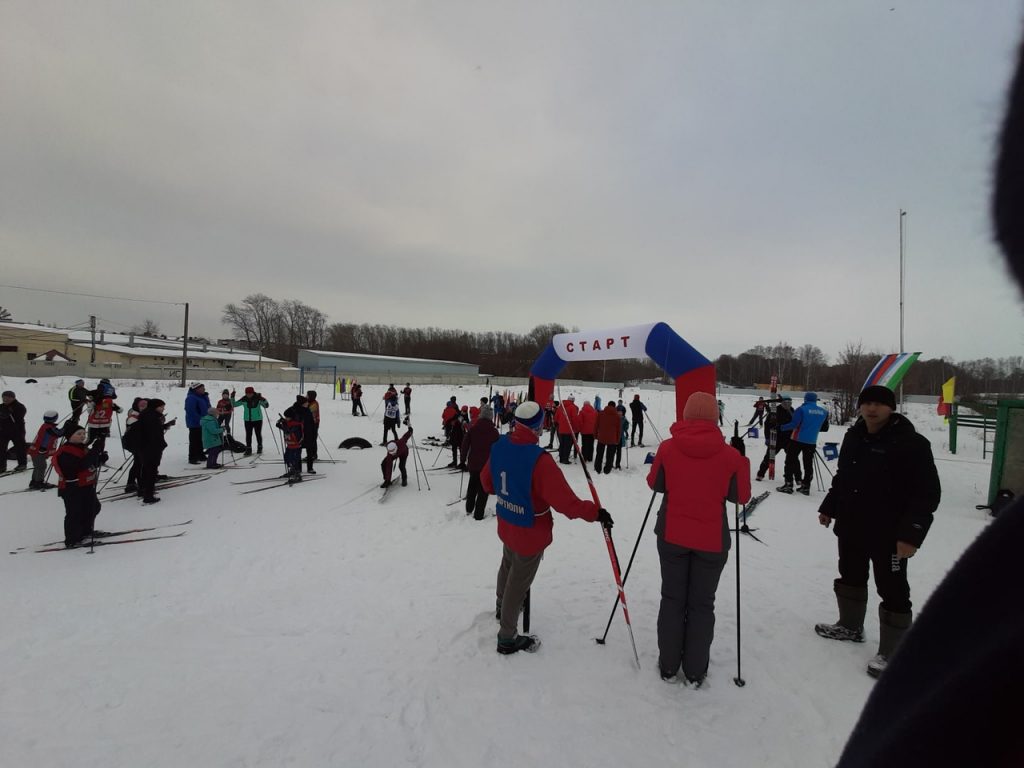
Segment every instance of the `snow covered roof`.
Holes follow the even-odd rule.
[[[225,349],[208,347],[204,353],[199,345],[192,346],[191,342],[188,351],[188,357],[192,359],[225,360],[229,361],[244,362],[284,363],[285,361],[248,352],[229,352]],[[155,356],[177,358],[181,356],[181,347],[180,342],[173,347],[165,346],[139,346],[137,341],[136,346],[129,346],[125,344],[97,343],[97,349],[103,350],[131,357],[143,356],[148,357]],[[87,343],[71,343],[72,347],[87,349],[91,346]]]
[[[401,357],[369,354],[363,353],[349,353],[306,349],[302,351],[324,357],[333,357],[353,359],[353,358],[364,359],[372,359],[388,361],[411,362],[438,363],[476,367],[474,364],[458,361],[442,360],[423,358]]]
[[[36,324],[9,322],[0,322],[0,328],[8,328],[16,330],[21,330],[41,332],[63,335],[68,335],[70,332],[64,329],[50,327]]]

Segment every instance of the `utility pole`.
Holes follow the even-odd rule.
[[[96,316],[90,314],[91,349],[90,365],[95,365],[96,353]]]
[[[180,386],[185,388],[186,384],[187,351],[188,353],[188,330],[189,308],[189,303],[186,301],[184,313],[184,325],[182,347],[181,381]]]
[[[905,352],[904,339],[904,304],[905,288],[904,290],[905,276],[904,235],[904,219],[906,212],[901,208],[899,211],[899,263],[900,285],[899,299],[900,317],[900,324],[899,351],[901,355]],[[901,380],[900,387],[900,412],[905,413],[903,385]]]

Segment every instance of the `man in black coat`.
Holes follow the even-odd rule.
[[[912,620],[907,563],[924,541],[940,499],[940,483],[928,440],[916,432],[912,424],[897,412],[894,392],[883,386],[869,386],[862,391],[857,402],[861,417],[847,432],[840,451],[837,469],[830,489],[819,510],[819,522],[828,528],[834,519],[839,553],[839,578],[833,581],[841,618],[834,624],[819,624],[814,628],[819,635],[831,639],[863,642],[863,626],[868,596],[868,572],[870,564],[881,601],[879,606],[880,640],[878,653],[868,664],[867,672],[875,678],[881,674]]]
[[[164,432],[176,423],[176,419],[165,423],[164,418],[165,401],[158,399],[150,399],[147,408],[141,411],[137,423],[133,429],[137,430],[137,457],[142,461],[139,474],[138,493],[146,504],[158,503],[160,499],[155,496],[155,487],[163,451],[167,447]]]
[[[17,465],[18,471],[27,469],[27,449],[25,437],[26,433],[25,421],[26,409],[24,405],[17,400],[14,391],[3,391],[0,406],[0,472],[5,472],[7,468],[7,461],[8,445],[13,444]]]
[[[1019,611],[1020,543],[1024,538],[1024,498],[1018,498],[976,539],[932,595],[868,700],[838,764],[838,768],[857,768],[886,765],[929,765],[1024,766],[1024,732],[1020,727],[1020,693],[1024,683],[1024,612]],[[995,176],[993,207],[996,237],[1019,286],[1024,286],[1024,218],[1019,214],[1024,203],[1024,52],[1022,48],[1011,88]]]

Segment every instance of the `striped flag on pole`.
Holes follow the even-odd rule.
[[[879,385],[894,390],[898,387],[911,365],[917,360],[921,353],[916,352],[912,353],[895,353],[883,356],[866,379],[862,389],[871,386]]]

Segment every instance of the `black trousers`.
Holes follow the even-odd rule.
[[[618,445],[610,445],[598,442],[597,445],[594,467],[597,472],[610,473],[613,463],[617,465],[621,458],[621,447]],[[602,468],[602,461],[605,463]]]
[[[20,431],[7,431],[0,433],[0,467],[6,470],[8,446],[11,443],[15,452],[17,465],[23,467],[27,466],[27,449],[24,430]]]
[[[559,459],[560,463],[566,464],[569,463],[570,454],[573,448],[573,443],[571,434],[567,434],[559,433],[558,436],[559,443],[558,450]]]
[[[318,426],[314,425],[313,429],[311,430],[310,434],[306,435],[303,444],[306,455],[305,459],[308,471],[313,471],[313,464],[318,458]]]
[[[643,440],[644,424],[642,417],[639,419],[634,419],[632,426],[630,442],[632,446],[636,442],[642,443]],[[636,440],[637,433],[639,430],[639,439]]]
[[[465,507],[467,515],[473,513],[475,520],[483,520],[487,501],[489,497],[488,493],[484,490],[480,478],[480,471],[470,471],[465,502]]]
[[[100,510],[101,505],[97,497],[95,485],[86,486],[84,489],[70,484],[61,493],[65,508],[64,528],[66,545],[72,545],[81,541],[93,532],[94,521]]]
[[[691,681],[703,680],[707,672],[715,623],[715,598],[721,574],[728,560],[728,551],[714,553],[695,550],[670,544],[659,537],[658,546],[662,577],[661,600],[657,624],[660,668],[663,673],[670,675],[677,673],[681,665],[684,676]]]
[[[584,460],[588,462],[592,462],[594,455],[595,434],[581,434],[580,438],[581,452]]]
[[[202,436],[202,427],[192,427],[188,428],[189,436],[189,440],[188,461],[191,463],[204,461],[206,457],[203,449]]]
[[[263,420],[256,421],[244,421],[246,451],[251,451],[253,434],[255,434],[257,443],[257,449],[260,453],[263,447],[262,438],[262,432]]]
[[[816,448],[815,444],[806,444],[791,440],[786,450],[786,459],[784,469],[785,482],[792,483],[794,478],[805,486],[809,486],[813,478],[813,465]],[[802,458],[803,468],[802,481],[801,479],[800,462]]]
[[[139,471],[138,488],[137,493],[145,499],[153,498],[155,493],[155,486],[157,479],[159,467],[162,457],[162,451],[154,451],[150,452],[144,452],[137,454],[137,461],[142,463]]]
[[[387,435],[389,430],[392,432],[394,441],[398,441],[397,429],[398,419],[392,419],[385,417],[383,421],[383,436],[382,440],[385,444],[388,440]]]
[[[882,601],[880,607],[894,613],[909,613],[912,607],[909,583],[907,577],[907,559],[899,559],[895,551],[895,542],[866,542],[854,537],[839,535],[838,542],[840,583],[853,587],[867,588],[870,564],[877,592]]]
[[[142,461],[141,454],[137,453],[139,452],[131,451],[132,461],[128,474],[126,485],[130,486],[135,485],[137,489],[139,482],[141,473]]]
[[[411,411],[411,396],[405,396],[404,399],[404,411],[405,415],[409,415]]]

